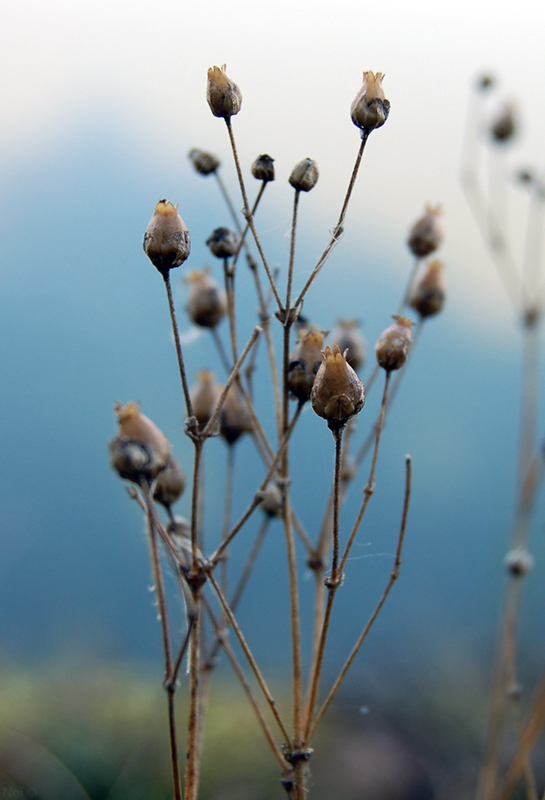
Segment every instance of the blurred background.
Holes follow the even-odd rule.
[[[513,102],[518,123],[513,143],[489,154],[496,182],[510,192],[510,230],[516,255],[523,254],[527,197],[515,180],[518,168],[541,169],[545,108],[540,101],[545,73],[544,8],[532,2],[435,3],[386,1],[379,5],[281,0],[268,10],[242,2],[186,2],[21,0],[2,8],[0,119],[2,244],[0,314],[3,390],[0,396],[3,456],[0,579],[1,749],[7,786],[32,786],[43,797],[147,797],[163,783],[168,797],[160,642],[141,515],[107,462],[107,441],[115,432],[113,401],[141,400],[143,410],[167,434],[187,474],[191,472],[192,446],[183,433],[183,405],[162,281],[141,250],[142,235],[160,197],[175,201],[193,239],[190,261],[173,277],[190,381],[203,366],[222,372],[208,337],[193,330],[183,311],[188,288],[178,281],[185,269],[208,266],[221,277],[204,242],[215,227],[232,224],[213,179],[196,175],[186,155],[193,146],[213,151],[222,161],[222,176],[240,207],[224,123],[211,115],[205,97],[207,67],[224,64],[243,92],[243,108],[233,122],[245,173],[260,152],[274,156],[277,179],[267,190],[256,220],[271,263],[286,269],[293,193],[286,180],[296,162],[311,156],[321,169],[318,185],[301,203],[295,282],[301,287],[335,225],[360,140],[348,114],[364,70],[382,71],[391,117],[369,140],[341,241],[305,301],[305,315],[328,331],[340,317],[360,320],[369,351],[397,308],[413,261],[406,244],[408,230],[429,203],[442,205],[448,302],[443,313],[426,324],[384,434],[375,495],[349,564],[325,670],[333,679],[389,577],[401,515],[405,453],[413,456],[413,492],[402,575],[326,723],[336,744],[316,766],[316,798],[337,793],[328,769],[347,775],[342,797],[365,797],[364,782],[381,761],[405,765],[418,797],[462,797],[470,786],[482,743],[486,694],[503,582],[502,562],[512,528],[519,420],[520,330],[462,194],[458,175],[469,114],[475,152],[488,134],[469,99],[480,76],[490,74],[497,80],[483,104],[484,120],[493,119],[503,101]],[[277,797],[277,774],[231,681],[228,665],[220,664],[216,694],[234,707],[211,720],[209,765],[217,764],[224,779],[206,778],[203,797]],[[242,626],[278,692],[287,694],[288,641],[285,548],[280,526],[273,525],[239,617]],[[309,533],[318,527],[333,469],[333,441],[325,425],[308,409],[293,444],[293,472],[299,513]],[[537,562],[525,592],[522,629],[523,677],[530,683],[545,655],[542,632],[543,506],[535,516],[533,552]],[[217,439],[208,452],[206,521],[212,542],[221,527],[226,446]],[[237,445],[234,517],[245,507],[261,468],[250,439]],[[240,267],[241,342],[255,323],[255,299]],[[352,488],[344,519],[349,526],[366,480],[366,466]],[[377,387],[360,419],[362,437],[376,415]],[[378,775],[372,797],[410,797],[395,786],[383,789]],[[263,405],[271,401],[264,361],[257,380]],[[312,582],[301,575],[309,614]],[[189,516],[189,494],[174,511]],[[37,764],[34,785],[27,770]]]

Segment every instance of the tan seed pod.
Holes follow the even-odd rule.
[[[216,172],[221,164],[220,160],[212,153],[201,150],[197,148],[193,148],[189,153],[189,157],[196,171],[203,176],[207,176]]]
[[[238,240],[234,231],[224,227],[221,227],[214,230],[206,242],[214,256],[221,259],[228,258],[236,254],[238,247]]]
[[[399,315],[393,315],[395,323],[386,329],[379,338],[375,347],[376,356],[379,366],[389,372],[401,368],[406,361],[408,357],[412,340],[411,333],[412,321]]]
[[[186,485],[186,480],[185,475],[178,461],[172,455],[165,468],[159,475],[155,484],[152,498],[168,509],[175,503],[184,492]]]
[[[251,432],[253,428],[252,420],[246,405],[242,400],[238,390],[233,383],[228,391],[220,412],[219,428],[220,433],[230,446],[234,444],[244,433]]]
[[[438,248],[442,241],[443,233],[440,218],[442,211],[440,205],[434,206],[427,204],[424,215],[415,222],[410,231],[407,243],[411,251],[415,257],[420,258],[428,256]]]
[[[322,354],[323,360],[313,385],[311,396],[312,407],[316,414],[326,420],[330,429],[335,433],[344,428],[350,419],[362,410],[364,405],[365,397],[364,385],[350,365],[346,362],[346,353],[342,355],[337,345],[332,348],[326,347]]]
[[[534,565],[534,559],[530,552],[524,547],[518,547],[509,551],[504,558],[504,566],[509,573],[515,577],[523,577],[531,571]]]
[[[366,354],[366,345],[363,337],[357,328],[357,322],[354,320],[339,320],[336,326],[329,336],[332,345],[336,344],[341,352],[348,351],[347,356],[347,362],[354,370],[358,371],[362,366],[365,360]]]
[[[209,68],[208,72],[207,91],[207,101],[214,116],[227,119],[236,114],[240,111],[242,100],[242,95],[240,89],[226,74],[226,64],[220,68],[216,66]]]
[[[289,182],[292,187],[298,191],[308,192],[316,185],[319,175],[318,168],[316,162],[309,158],[306,158],[299,162],[293,169],[289,178]]]
[[[186,309],[192,322],[200,327],[215,328],[227,313],[227,303],[225,293],[210,275],[208,267],[202,271],[192,270],[185,279],[189,285],[189,295]]]
[[[388,118],[390,107],[390,103],[385,97],[382,85],[384,74],[370,71],[364,71],[362,85],[351,106],[351,116],[353,123],[365,133],[369,133],[373,130],[382,126]]]
[[[143,249],[159,272],[166,278],[171,269],[178,267],[186,261],[190,252],[190,235],[182,219],[178,213],[178,205],[174,206],[170,201],[162,199],[157,204],[143,239]]]
[[[443,262],[436,259],[427,263],[424,271],[421,276],[416,282],[410,293],[409,302],[410,306],[415,309],[422,318],[432,316],[440,312],[444,305],[446,294],[446,289],[444,279],[444,266]]]
[[[221,391],[221,387],[217,382],[214,373],[208,370],[203,370],[198,373],[196,383],[191,387],[190,396],[194,415],[199,423],[201,429],[205,427],[212,415],[220,395]]]
[[[289,356],[287,381],[290,395],[295,398],[301,403],[307,402],[310,398],[312,388],[315,378],[322,363],[322,351],[325,331],[307,331],[301,330],[299,334],[299,339]]]
[[[281,489],[274,483],[269,483],[264,491],[262,500],[260,506],[265,514],[270,517],[277,517],[281,516],[283,508],[283,499]]]
[[[109,444],[111,463],[121,477],[136,483],[140,483],[142,479],[152,480],[165,468],[171,456],[169,443],[166,437],[149,418],[140,413],[139,407],[134,402],[129,402],[125,408],[120,402],[114,405],[119,424],[117,435]]]
[[[500,143],[505,143],[512,139],[516,132],[516,127],[515,110],[513,105],[509,103],[505,103],[499,111],[490,128],[490,133],[493,140]]]
[[[254,162],[251,169],[252,174],[255,178],[264,182],[270,182],[275,180],[274,159],[266,154],[261,154]]]

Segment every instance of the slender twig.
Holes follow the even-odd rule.
[[[338,221],[332,231],[330,240],[295,302],[293,307],[298,308],[311,285],[314,281],[332,251],[339,240],[343,232],[343,225],[348,205],[356,180],[359,168],[365,147],[370,132],[362,131],[361,143],[341,210]]]
[[[176,350],[179,369],[188,417],[193,417],[193,412],[190,395],[189,386],[187,380],[177,321],[173,298],[169,270],[163,274],[164,281],[167,293],[169,308],[175,343]]]
[[[290,310],[292,286],[295,251],[297,220],[298,208],[300,196],[300,190],[295,190],[294,195],[294,199],[292,221],[290,243],[290,251],[287,282],[286,299],[286,311]]]
[[[406,476],[405,493],[401,525],[394,565],[387,585],[376,607],[351,652],[332,688],[317,714],[306,738],[307,743],[311,741],[325,713],[335,696],[347,673],[353,661],[371,629],[393,586],[399,576],[400,568],[402,561],[401,559],[409,508],[411,487],[411,458],[406,456]]]

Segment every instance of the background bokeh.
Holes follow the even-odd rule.
[[[144,670],[160,666],[159,634],[148,586],[150,582],[142,519],[107,462],[106,443],[115,430],[112,402],[136,399],[170,438],[178,458],[190,472],[191,447],[182,432],[182,400],[162,283],[141,250],[142,233],[160,196],[178,203],[194,243],[188,267],[200,268],[211,261],[204,242],[213,228],[230,221],[213,181],[194,174],[186,154],[194,146],[212,150],[222,158],[224,180],[236,191],[224,125],[212,116],[205,101],[206,69],[224,63],[244,94],[243,108],[233,123],[246,173],[259,152],[274,156],[278,179],[267,191],[257,222],[272,263],[286,266],[292,200],[287,178],[294,164],[308,155],[318,162],[321,180],[302,205],[295,280],[303,283],[334,225],[360,140],[348,114],[364,68],[383,72],[392,110],[386,126],[371,136],[346,222],[345,235],[307,299],[304,312],[326,330],[341,316],[361,319],[370,348],[396,308],[412,261],[405,243],[408,229],[429,202],[443,205],[448,294],[447,310],[424,331],[385,434],[375,497],[350,566],[331,649],[341,660],[389,575],[401,510],[404,454],[414,459],[414,490],[402,576],[348,684],[356,703],[366,705],[369,693],[385,695],[401,676],[424,691],[439,673],[454,681],[487,675],[502,587],[502,564],[513,516],[518,421],[519,337],[515,319],[460,191],[459,172],[470,91],[485,69],[499,79],[487,113],[503,98],[515,101],[520,125],[512,150],[492,154],[501,183],[511,183],[517,166],[541,167],[545,113],[541,98],[545,67],[542,39],[545,9],[534,2],[401,3],[397,0],[371,5],[281,0],[269,8],[243,2],[47,2],[23,0],[3,6],[0,30],[0,208],[3,232],[0,303],[2,453],[1,600],[0,655],[9,669],[97,661],[128,661]],[[240,620],[261,657],[280,675],[286,662],[284,546],[280,530],[273,529]],[[309,531],[317,526],[332,468],[332,436],[309,410],[294,445],[294,489],[307,499],[300,512]],[[528,584],[522,633],[529,673],[545,653],[540,631],[543,572],[542,524],[538,513],[535,526],[536,568]],[[220,369],[205,336],[195,336],[183,314],[185,288],[176,287],[191,380],[202,365]],[[210,489],[206,517],[213,532],[221,517],[225,447],[217,440],[207,462]],[[237,512],[253,489],[247,478],[260,468],[249,441],[237,452]],[[511,216],[516,252],[522,252],[526,198],[515,186]],[[241,279],[242,309],[256,304]],[[188,515],[189,499],[183,498],[178,512]],[[369,398],[369,421],[378,399]]]

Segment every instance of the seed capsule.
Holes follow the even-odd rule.
[[[366,347],[363,337],[357,328],[357,322],[354,320],[339,320],[336,327],[331,333],[329,338],[333,346],[336,344],[341,352],[348,351],[347,358],[348,364],[356,371],[360,369],[364,362],[366,355]]]
[[[353,416],[360,412],[364,405],[365,399],[364,385],[350,365],[346,361],[346,353],[342,354],[336,344],[332,350],[327,346],[322,354],[323,359],[312,388],[311,399],[313,409],[318,416],[326,419],[329,428],[334,432],[341,430]]]
[[[194,414],[202,430],[205,427],[212,415],[222,389],[216,381],[214,373],[208,370],[203,370],[198,372],[197,379],[190,392],[190,396]]]
[[[396,322],[384,331],[379,338],[375,347],[376,356],[379,366],[388,372],[401,368],[408,358],[410,348],[412,340],[411,335],[412,320],[396,315],[392,316]]]
[[[253,177],[264,182],[270,182],[275,180],[274,159],[266,154],[261,154],[254,162],[251,169]]]
[[[241,399],[238,391],[234,383],[228,391],[224,402],[220,412],[220,433],[225,439],[229,445],[233,445],[244,433],[252,431],[253,427],[252,420],[246,405]]]
[[[287,383],[291,396],[303,403],[310,399],[313,384],[322,362],[322,351],[325,332],[305,331],[300,331],[299,340],[289,356]]]
[[[186,279],[189,284],[189,296],[186,308],[190,318],[197,326],[208,328],[215,328],[226,314],[227,306],[225,293],[210,275],[208,267],[202,271],[193,270],[188,275]]]
[[[238,240],[234,231],[224,227],[221,227],[214,230],[206,242],[214,256],[221,259],[228,258],[236,254],[238,247]]]
[[[299,162],[293,169],[289,179],[291,186],[298,191],[308,192],[316,185],[319,175],[316,162],[309,158],[306,158]]]
[[[415,309],[422,319],[436,314],[442,310],[445,301],[446,291],[444,280],[444,263],[438,260],[432,260],[427,264],[424,272],[416,283],[410,294],[409,303],[411,307]]]
[[[427,204],[424,215],[416,221],[409,233],[409,237],[407,243],[411,251],[415,257],[420,258],[428,256],[438,248],[442,240],[443,232],[440,221],[440,217],[442,213],[440,205],[434,206]]]
[[[354,124],[367,134],[384,124],[388,117],[390,109],[390,102],[385,98],[382,83],[384,73],[374,73],[370,71],[364,71],[362,85],[351,106],[351,117]]]
[[[210,108],[214,116],[228,119],[240,111],[242,96],[240,89],[226,74],[226,64],[220,68],[216,66],[209,68],[208,72],[207,93],[207,100]]]
[[[158,202],[143,239],[143,248],[150,260],[165,279],[171,269],[178,267],[188,258],[190,251],[190,235],[177,210],[179,205],[174,206],[171,202],[164,199]]]
[[[166,466],[171,456],[169,441],[151,420],[142,414],[136,404],[129,402],[125,408],[119,402],[114,405],[119,425],[117,435],[109,444],[111,463],[121,477],[136,483],[140,483],[142,479],[151,480],[157,476]]]
[[[282,493],[279,487],[274,483],[269,483],[264,491],[260,506],[265,514],[270,517],[277,517],[282,514],[283,506],[283,502]]]
[[[186,485],[186,479],[183,471],[178,461],[172,455],[165,468],[159,475],[155,484],[153,494],[153,498],[168,510],[179,498],[184,492]]]
[[[216,172],[222,162],[218,159],[214,154],[195,148],[189,152],[189,157],[196,171],[203,176],[207,176]]]
[[[503,143],[509,141],[514,135],[516,131],[515,110],[512,104],[506,103],[505,104],[492,124],[490,130],[491,137],[497,142]]]

